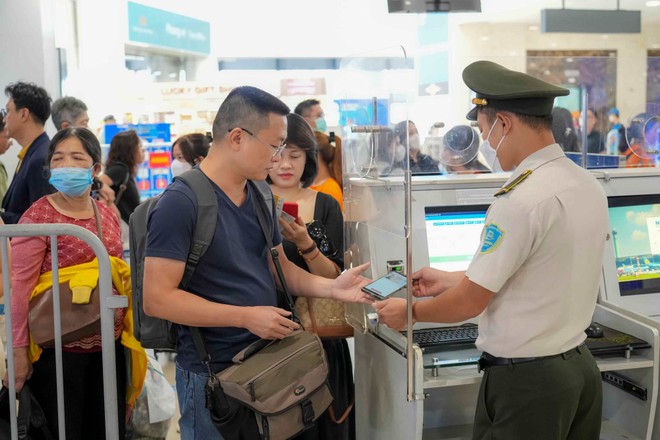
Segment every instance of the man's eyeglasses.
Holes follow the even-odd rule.
[[[4,122],[5,119],[7,115],[7,110],[5,108],[1,108],[0,111],[0,122]]]
[[[287,145],[285,143],[279,146],[275,146],[263,141],[260,139],[250,131],[244,128],[240,127],[237,127],[249,135],[263,144],[268,146],[274,151],[272,157],[274,157],[280,154],[285,149]],[[227,131],[231,132],[231,129]]]

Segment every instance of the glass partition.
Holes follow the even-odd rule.
[[[355,265],[368,261],[372,263],[366,275],[375,279],[394,269],[407,273],[406,235],[406,176],[409,172],[409,157],[408,101],[414,81],[414,70],[403,48],[395,47],[343,59],[340,66],[340,96],[345,96],[337,102],[339,108],[342,141],[343,179],[345,207],[346,266]],[[360,331],[366,331],[369,307],[361,306],[348,306],[347,311],[350,322]],[[385,186],[388,191],[372,191]]]
[[[598,176],[622,168],[631,173],[657,166],[660,146],[658,142],[660,97],[647,92],[646,68],[630,69],[629,65],[646,66],[645,60],[616,58],[612,53],[594,53],[590,55],[530,52],[523,56],[496,57],[450,56],[446,47],[436,53],[427,50],[412,54],[399,46],[345,59],[341,61],[338,101],[342,142],[346,254],[347,268],[369,261],[372,265],[366,275],[375,280],[396,269],[408,274],[440,260],[468,262],[477,249],[479,226],[476,217],[451,229],[456,234],[437,230],[433,209],[464,211],[484,216],[498,188],[505,185],[511,174],[499,168],[495,156],[481,150],[485,136],[466,116],[473,106],[470,101],[476,96],[462,81],[462,70],[472,62],[486,59],[567,88],[570,94],[555,100],[551,124],[553,136],[569,158]],[[347,307],[347,319],[359,331],[372,333],[408,357],[408,362],[420,362],[427,366],[427,355],[415,354],[409,332],[403,335],[377,323],[370,306],[352,305]],[[435,55],[444,63],[430,63],[437,69],[446,69],[435,84],[423,71]],[[409,400],[413,385],[409,368]]]

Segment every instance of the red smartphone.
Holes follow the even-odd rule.
[[[295,202],[289,202],[285,201],[283,205],[283,211],[290,215],[295,219],[299,218],[298,217],[298,204]]]

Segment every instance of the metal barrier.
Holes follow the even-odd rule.
[[[82,240],[90,246],[98,259],[99,269],[99,287],[101,310],[101,322],[105,431],[107,440],[119,440],[116,379],[114,328],[114,309],[128,306],[128,298],[121,296],[113,296],[110,260],[106,248],[96,235],[86,229],[75,225],[59,224],[35,224],[31,225],[8,225],[0,226],[0,247],[2,258],[2,268],[6,319],[8,379],[9,384],[11,435],[12,440],[18,440],[16,405],[15,374],[14,367],[11,304],[10,271],[8,260],[8,238],[20,236],[50,236],[51,244],[53,283],[53,301],[55,328],[56,379],[58,410],[58,433],[60,439],[66,439],[65,432],[62,355],[60,301],[57,246],[57,237],[63,235],[73,236]]]

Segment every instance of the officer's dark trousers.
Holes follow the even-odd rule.
[[[573,350],[567,354],[525,363],[487,367],[480,388],[475,418],[473,440],[599,440],[602,406],[602,394],[601,375],[591,354],[585,346],[578,351]]]

